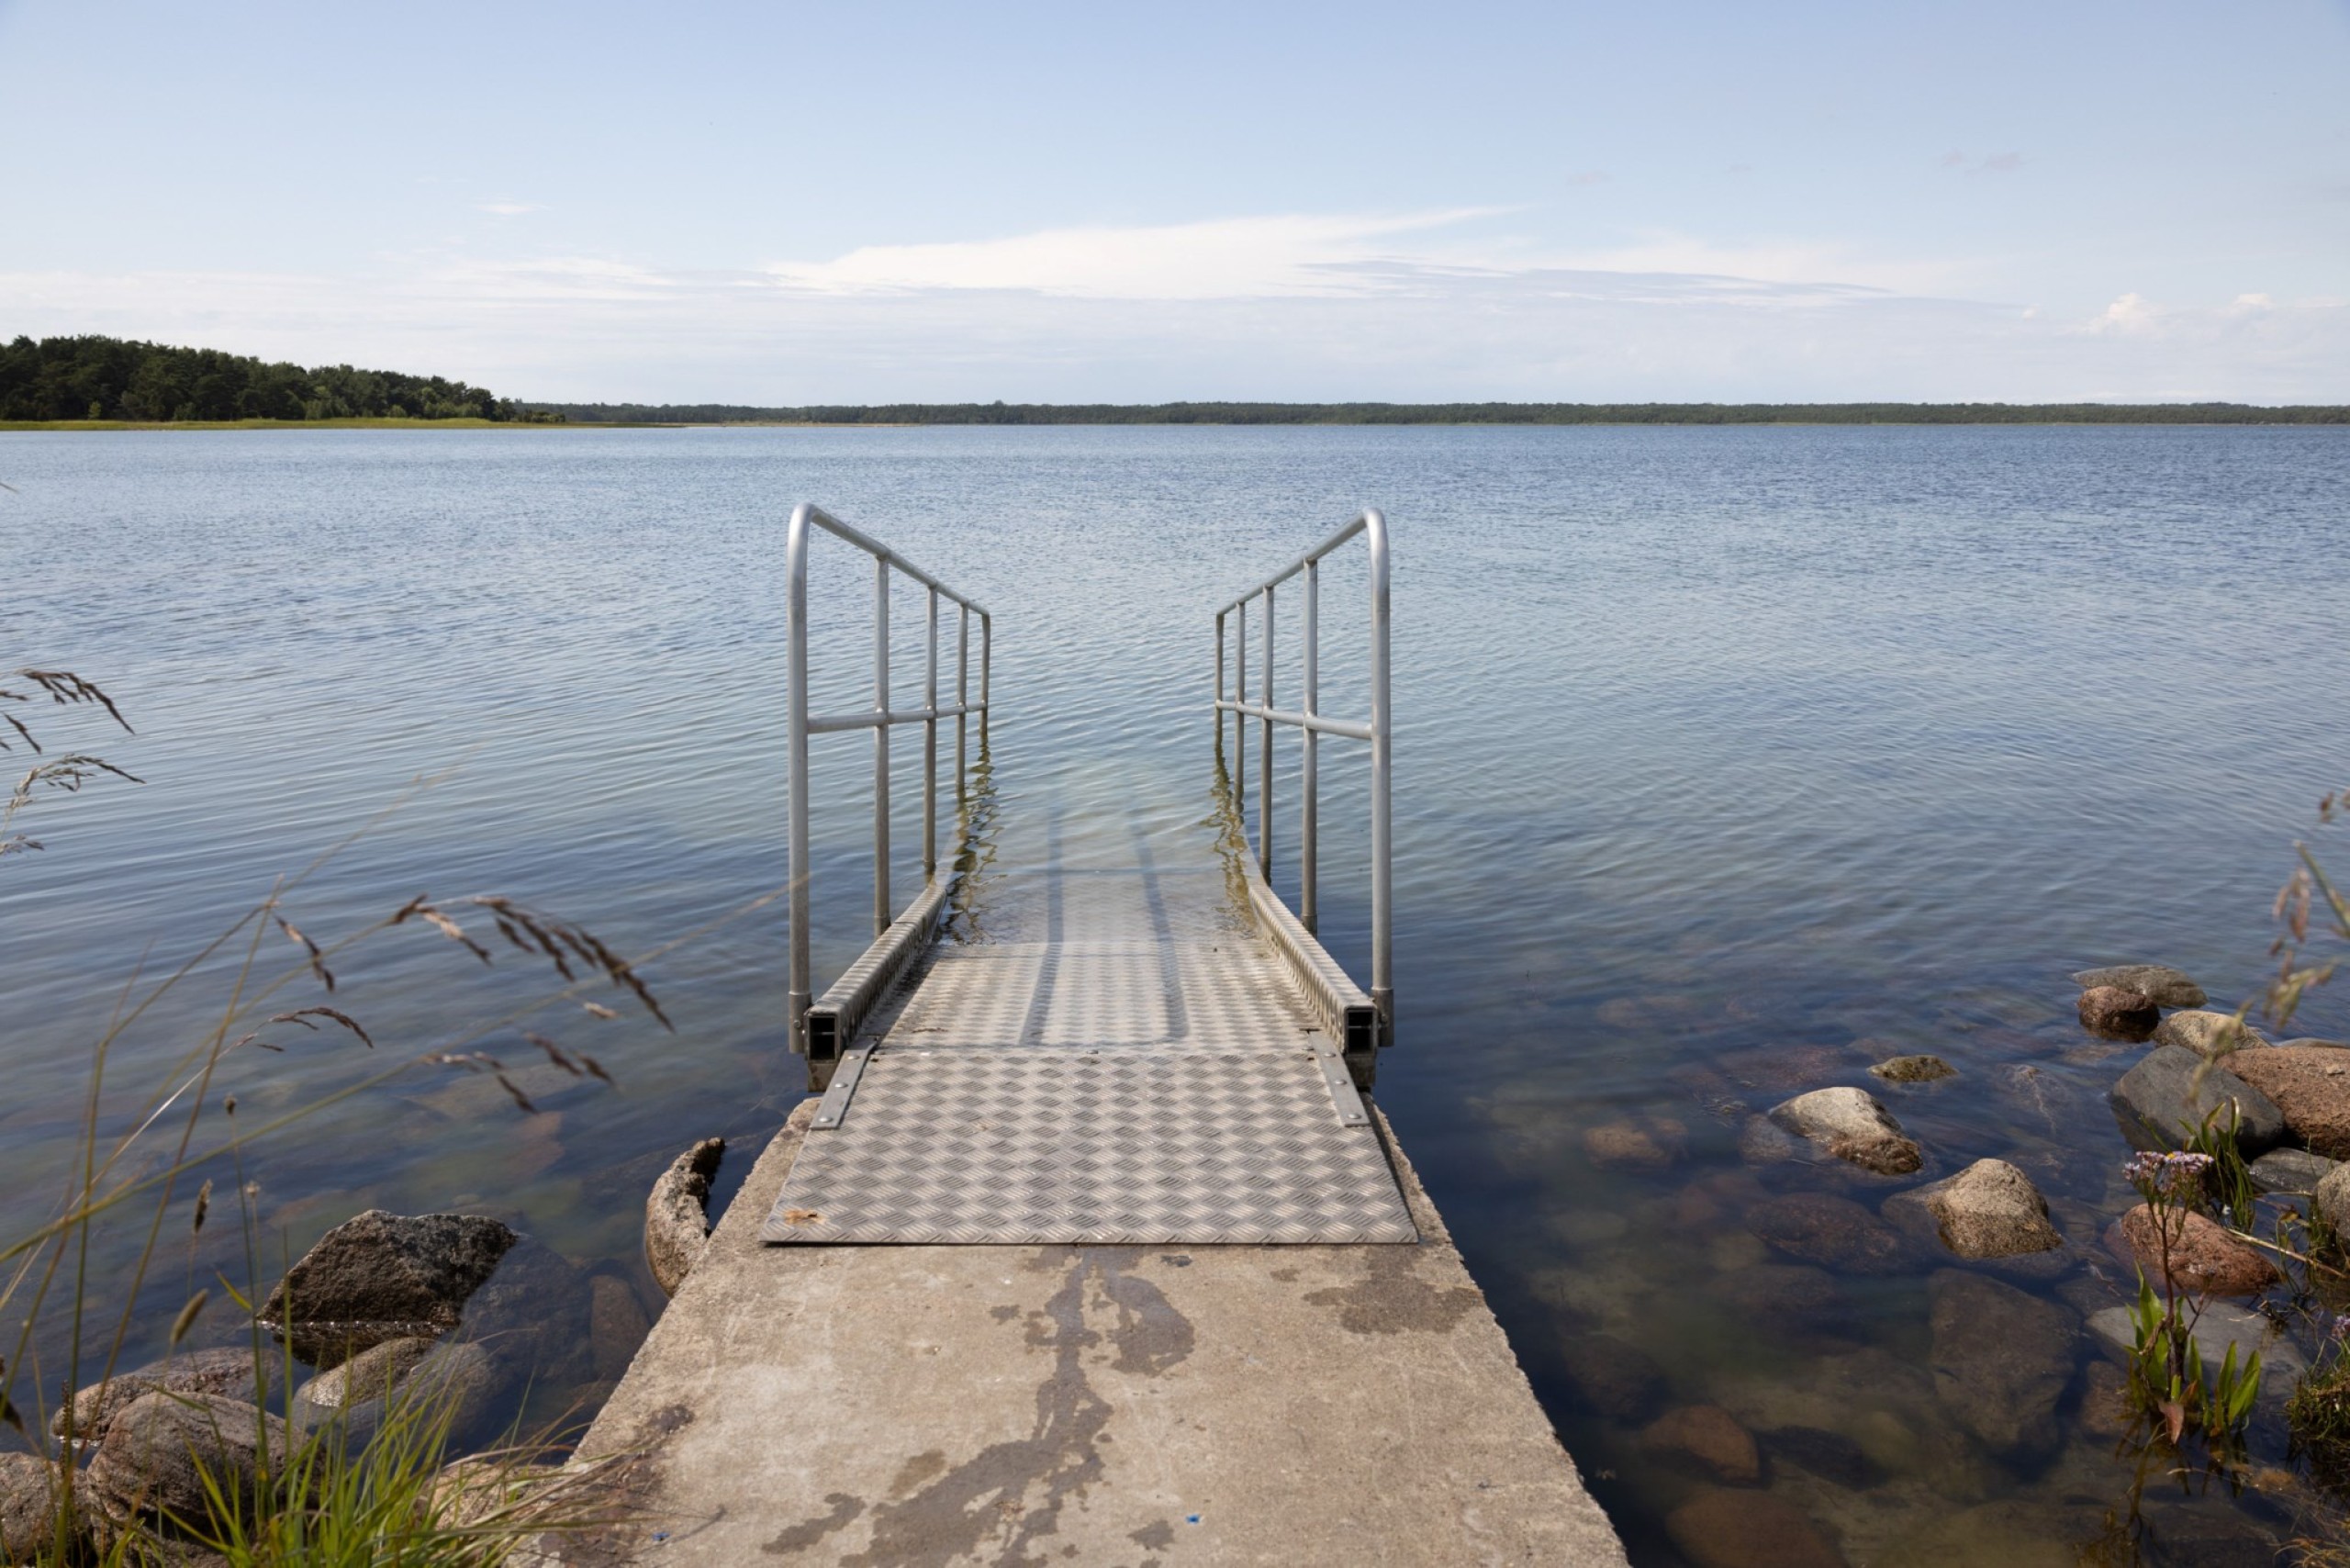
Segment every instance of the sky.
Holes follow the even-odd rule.
[[[529,399],[745,402],[1294,400],[2350,400],[2350,0],[1577,4],[1102,4],[274,5],[0,0],[0,337],[98,331],[295,359],[445,374]]]

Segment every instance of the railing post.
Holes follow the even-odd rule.
[[[1244,842],[1247,835],[1246,806],[1248,721],[1246,714],[1236,712],[1236,750],[1231,789],[1235,813],[1240,823]],[[1245,599],[1236,609],[1236,700],[1244,706],[1248,700],[1248,607]]]
[[[957,750],[956,790],[958,807],[966,801],[968,769],[968,713],[962,711],[968,708],[970,607],[958,602],[957,657],[956,681],[956,701],[957,709],[956,739]]]
[[[1371,847],[1372,865],[1371,908],[1371,998],[1381,1015],[1382,1046],[1393,1044],[1391,750],[1389,547],[1384,516],[1374,508],[1364,512],[1370,555],[1371,628],[1370,675],[1371,714]]]
[[[979,696],[982,733],[985,734],[991,714],[990,682],[991,655],[991,616],[983,610],[980,613],[981,632],[980,682]]]
[[[937,730],[939,642],[938,590],[932,587],[927,593],[927,645],[925,702],[930,715],[924,723],[924,759],[923,823],[923,849],[925,885],[935,878],[937,859],[936,831],[937,809]]]
[[[1268,716],[1260,720],[1259,795],[1259,812],[1260,869],[1270,882],[1273,868],[1273,834],[1274,815],[1273,794],[1273,721]],[[1275,699],[1275,589],[1269,584],[1264,590],[1263,666],[1260,678],[1260,707],[1270,714]]]
[[[806,584],[810,506],[802,502],[790,514],[787,534],[787,711],[789,935],[788,1029],[791,1050],[806,1055],[806,1016],[811,1001],[811,980],[808,726]]]
[[[1222,747],[1224,715],[1221,704],[1225,699],[1225,649],[1226,616],[1220,612],[1215,618],[1216,636],[1214,688],[1212,712],[1215,728],[1216,749],[1220,754]]]
[[[1318,732],[1309,726],[1302,729],[1300,875],[1300,921],[1310,934],[1317,931],[1318,789],[1317,756]],[[1302,711],[1309,719],[1318,714],[1318,561],[1307,561],[1304,570],[1304,593],[1301,632],[1303,644]]]
[[[889,566],[886,558],[877,556],[875,585],[875,644],[874,707],[884,719],[874,727],[874,874],[873,912],[876,936],[886,933],[892,920],[890,890],[890,727],[886,721],[890,704]]]

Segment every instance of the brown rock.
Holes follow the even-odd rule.
[[[263,1305],[259,1319],[286,1337],[297,1356],[324,1370],[357,1352],[394,1338],[433,1336],[454,1326],[472,1294],[489,1278],[518,1237],[504,1224],[486,1216],[447,1214],[406,1216],[371,1209],[331,1229],[295,1264]]]
[[[1680,1506],[1667,1518],[1666,1529],[1674,1544],[1698,1568],[1844,1568],[1845,1560],[1801,1511],[1766,1492],[1722,1490],[1703,1494]]]
[[[1896,1055],[1869,1068],[1871,1074],[1890,1082],[1914,1083],[1928,1082],[1956,1076],[1956,1070],[1939,1057],[1929,1054]]]
[[[1762,1476],[1760,1453],[1753,1437],[1727,1412],[1714,1406],[1682,1406],[1668,1412],[1641,1432],[1640,1444],[1650,1451],[1729,1485],[1758,1485]]]
[[[215,1512],[207,1480],[233,1506],[249,1507],[261,1477],[260,1445],[266,1440],[274,1461],[289,1451],[285,1425],[252,1405],[214,1395],[152,1393],[118,1410],[84,1474],[86,1487],[115,1527],[173,1518],[199,1522]]]
[[[1646,1352],[1624,1341],[1606,1335],[1591,1334],[1570,1338],[1561,1343],[1561,1355],[1566,1374],[1586,1404],[1599,1414],[1622,1420],[1637,1420],[1648,1415],[1660,1403],[1666,1386],[1663,1370]]]
[[[2078,1016],[2084,1027],[2103,1037],[2130,1041],[2142,1041],[2153,1035],[2161,1020],[2159,1009],[2151,999],[2140,992],[2110,985],[2100,985],[2083,990],[2078,1002]]]
[[[2102,1359],[2091,1361],[2085,1377],[2085,1387],[2078,1416],[2082,1428],[2093,1437],[2112,1438],[2121,1436],[2132,1427],[2136,1414],[2129,1388],[2129,1374],[2121,1367]]]
[[[2114,987],[2140,993],[2160,1006],[2177,1008],[2201,1008],[2208,999],[2202,988],[2182,971],[2166,966],[2137,964],[2109,967],[2077,972],[2071,977],[2082,988]]]
[[[1660,1118],[1640,1122],[1622,1118],[1585,1131],[1582,1137],[1585,1152],[1594,1165],[1605,1169],[1662,1170],[1673,1164],[1684,1152],[1686,1126],[1675,1119]]]
[[[2217,1223],[2190,1210],[2167,1210],[2168,1251],[2171,1279],[2177,1288],[2199,1294],[2228,1295],[2255,1295],[2278,1281],[2278,1271],[2261,1252],[2232,1238]],[[2142,1270],[2161,1286],[2163,1249],[2152,1209],[2143,1203],[2121,1216],[2107,1233],[2107,1245],[2119,1260]]]
[[[591,1276],[590,1341],[597,1378],[616,1380],[623,1375],[649,1331],[650,1324],[633,1289],[621,1278],[609,1273]]]
[[[420,1336],[389,1340],[364,1351],[309,1380],[297,1394],[297,1408],[323,1413],[387,1397],[393,1388],[432,1351],[436,1340]]]
[[[678,1157],[655,1182],[646,1201],[644,1233],[645,1256],[655,1281],[666,1294],[674,1295],[700,1255],[711,1227],[705,1204],[724,1151],[724,1139],[702,1139]]]
[[[1768,1199],[1747,1211],[1747,1227],[1766,1242],[1795,1258],[1841,1271],[1864,1274],[1898,1273],[1910,1260],[1900,1237],[1867,1209],[1852,1200],[1822,1193],[1795,1193]]]
[[[2288,1132],[2317,1154],[2332,1159],[2350,1159],[2350,1052],[2324,1046],[2281,1046],[2265,1049],[2236,1052],[2229,1058],[2229,1070],[2273,1101],[2282,1114]]]

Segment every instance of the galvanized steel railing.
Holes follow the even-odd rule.
[[[968,770],[968,719],[988,713],[991,621],[987,611],[887,547],[807,502],[791,512],[787,536],[789,921],[789,1026],[792,1049],[809,1057],[812,1080],[824,1078],[865,1009],[885,988],[942,904],[946,886],[937,877],[938,721],[955,719],[957,799],[963,799]],[[818,1002],[811,995],[809,735],[870,728],[874,734],[873,890],[874,946]],[[870,711],[812,717],[808,711],[807,554],[812,529],[821,529],[874,557],[874,698]],[[890,895],[890,728],[911,722],[923,725],[923,889],[903,913],[895,913]],[[890,575],[893,568],[927,588],[927,655],[923,707],[901,710],[890,708]],[[953,707],[939,707],[941,599],[958,607]],[[979,700],[969,701],[970,621],[979,620]]]
[[[1318,737],[1325,734],[1368,741],[1371,745],[1371,1000],[1378,1010],[1382,1045],[1393,1040],[1389,664],[1389,550],[1386,521],[1376,509],[1366,510],[1299,559],[1251,588],[1216,612],[1215,706],[1219,738],[1225,711],[1237,715],[1236,791],[1245,788],[1247,719],[1257,718],[1260,733],[1258,863],[1268,879],[1273,864],[1274,801],[1272,736],[1276,722],[1302,731],[1299,921],[1309,935],[1316,929],[1318,911]],[[1333,719],[1319,712],[1318,563],[1359,534],[1366,536],[1370,554],[1370,717],[1367,722]],[[1275,591],[1279,585],[1304,574],[1301,623],[1303,689],[1298,710],[1275,708]],[[1248,606],[1260,597],[1263,601],[1262,668],[1258,702],[1248,702]],[[1237,618],[1234,697],[1226,697],[1226,618]]]

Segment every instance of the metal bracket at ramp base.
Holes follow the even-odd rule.
[[[836,1129],[805,1139],[760,1237],[768,1243],[1030,1244],[1149,1245],[1408,1243],[1419,1239],[1373,1126],[1337,1122],[1323,1067],[1312,1051],[936,1047],[885,1047],[864,1063],[853,1106]]]

